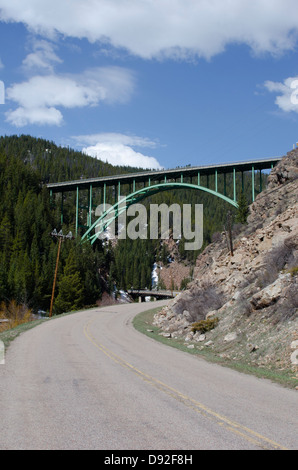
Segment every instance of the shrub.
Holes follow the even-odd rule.
[[[289,243],[284,243],[277,246],[270,251],[268,253],[266,257],[267,264],[269,270],[273,270],[277,273],[281,271],[287,265],[291,264],[294,259],[294,254],[295,248]]]
[[[199,321],[192,324],[192,330],[194,333],[199,332],[204,333],[213,329],[216,327],[219,321],[218,317],[213,317],[215,318],[207,318],[209,319]]]
[[[33,317],[32,316],[32,310],[27,307],[26,305],[22,304],[17,304],[16,300],[12,300],[7,303],[2,302],[0,306],[0,319],[5,320],[9,320],[1,325],[1,331],[8,329],[14,328],[19,325],[25,323],[32,321]]]
[[[190,277],[186,277],[182,279],[180,286],[180,290],[182,290],[186,289],[188,285],[192,280]]]
[[[295,266],[291,268],[288,270],[288,274],[289,272],[293,278],[295,275],[298,275],[298,266]]]
[[[217,310],[225,303],[224,296],[218,293],[215,287],[208,283],[204,284],[200,283],[200,286],[194,285],[189,289],[183,292],[177,302],[173,305],[172,310],[175,315],[182,314],[186,309],[190,314],[190,322],[196,322],[205,319],[209,311]]]
[[[284,243],[277,246],[271,250],[267,252],[267,253],[264,259],[264,265],[257,270],[254,274],[255,279],[251,278],[251,282],[254,282],[256,279],[256,286],[262,289],[270,284],[276,280],[280,272],[290,267],[295,262],[294,251],[293,247],[289,244]]]

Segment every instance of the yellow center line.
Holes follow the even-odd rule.
[[[201,403],[183,394],[175,389],[155,378],[141,371],[114,353],[103,345],[97,342],[90,332],[90,325],[95,320],[92,320],[84,326],[84,333],[87,339],[98,349],[116,363],[130,370],[145,381],[156,388],[182,403],[196,412],[214,421],[219,425],[236,434],[258,447],[268,450],[276,449],[281,450],[288,450],[287,448],[256,432],[247,427],[235,422],[224,416],[212,410]]]

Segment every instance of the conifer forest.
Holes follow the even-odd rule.
[[[25,135],[18,136],[0,137],[0,302],[14,301],[19,304],[25,304],[36,313],[38,310],[49,311],[58,246],[57,240],[50,235],[53,229],[74,232],[75,222],[75,207],[74,194],[69,193],[64,202],[64,215],[62,228],[59,201],[51,201],[46,183],[92,177],[116,175],[145,170],[131,167],[117,167],[66,147],[59,147],[55,143]],[[95,305],[101,298],[104,292],[116,295],[118,291],[131,288],[150,288],[153,265],[157,262],[167,263],[167,253],[165,245],[159,240],[119,240],[115,243],[98,240],[93,244],[81,243],[79,235],[72,240],[65,240],[62,244],[57,276],[54,306],[55,314]],[[204,204],[204,241],[202,249],[211,242],[215,233],[223,231],[227,213],[232,210],[230,205],[219,199],[201,192],[181,189],[157,194],[146,200],[145,204],[155,203]],[[179,244],[179,262],[194,265],[199,252],[185,251],[183,237]],[[246,206],[242,194],[240,215],[235,213],[235,222],[245,223]]]

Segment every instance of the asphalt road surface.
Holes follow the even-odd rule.
[[[205,361],[199,358],[164,345],[136,331],[131,323],[134,316],[141,311],[153,307],[152,302],[108,307],[81,312],[48,321],[26,332],[13,341],[5,356],[5,364],[0,366],[0,421],[1,425],[0,450],[61,449],[146,450],[205,450],[284,449],[294,450],[298,449],[297,402],[297,392]],[[154,303],[154,307],[167,303],[163,301]]]

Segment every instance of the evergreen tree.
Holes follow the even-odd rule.
[[[237,223],[246,224],[247,222],[247,216],[248,218],[249,210],[247,200],[245,194],[241,191],[238,201],[238,207],[235,220]]]
[[[71,250],[66,261],[63,273],[58,283],[58,295],[54,303],[54,312],[57,314],[74,310],[76,310],[83,306],[83,286],[79,271],[78,270],[73,250]]]
[[[161,259],[162,263],[166,266],[168,263],[168,255],[169,255],[167,247],[165,243],[163,243],[161,253]]]

